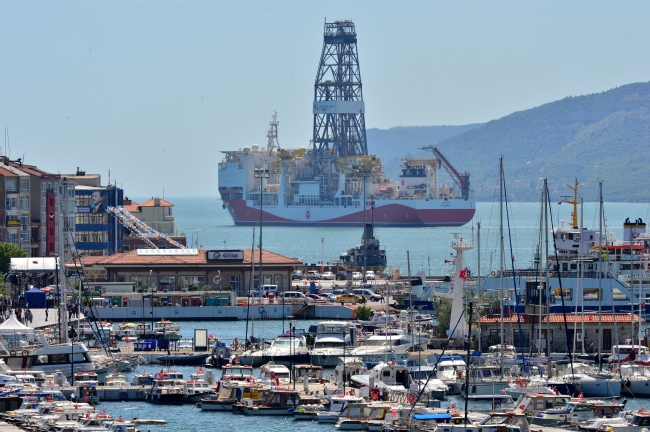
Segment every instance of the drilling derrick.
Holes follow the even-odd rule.
[[[315,83],[315,90],[313,108],[314,119],[312,145],[314,151],[328,151],[334,153],[335,157],[368,155],[364,113],[364,106],[357,48],[357,37],[353,21],[344,20],[331,23],[325,23],[323,47]]]

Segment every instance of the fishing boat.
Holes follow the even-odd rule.
[[[145,401],[157,404],[180,404],[184,402],[185,398],[185,394],[182,387],[178,386],[175,380],[170,378],[168,374],[157,374],[153,381],[152,386],[145,391]]]

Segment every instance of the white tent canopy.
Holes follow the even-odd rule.
[[[34,334],[34,329],[23,324],[16,318],[14,313],[12,312],[11,316],[4,322],[0,326],[0,334],[4,335],[7,334],[14,334],[18,333],[27,334]]]
[[[53,272],[57,270],[57,265],[58,257],[25,257],[23,258],[11,258],[10,268],[12,272]]]

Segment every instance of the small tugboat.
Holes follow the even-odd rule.
[[[323,400],[316,396],[309,396],[298,392],[294,390],[276,388],[269,390],[262,400],[259,405],[245,406],[243,408],[244,414],[251,416],[266,415],[276,415],[285,416],[293,413],[294,409],[301,405],[323,405],[325,408],[330,401]]]
[[[233,411],[233,406],[245,399],[252,405],[259,403],[265,393],[263,387],[253,380],[251,381],[233,381],[227,382],[220,382],[217,388],[217,394],[210,394],[200,400],[200,406],[203,411]]]
[[[152,386],[145,391],[145,399],[146,401],[158,404],[180,404],[184,402],[185,398],[185,394],[183,388],[176,385],[176,380],[171,378],[168,374],[158,373],[154,378]]]
[[[346,254],[340,255],[340,259],[347,271],[362,271],[365,265],[366,270],[371,270],[379,274],[383,272],[387,265],[386,251],[380,248],[379,240],[374,237],[373,222],[365,224],[364,234],[362,237],[362,242],[359,246],[349,249]]]

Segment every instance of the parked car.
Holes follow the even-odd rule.
[[[320,273],[316,270],[309,270],[307,273],[307,279],[313,280],[316,279],[316,280],[320,279]]]
[[[326,271],[321,275],[321,279],[324,280],[334,280],[334,274],[330,271]]]
[[[355,280],[361,280],[362,278],[362,276],[360,272],[353,272],[352,275],[352,279]]]
[[[336,274],[335,279],[338,280],[347,280],[347,273],[344,271],[338,271]]]
[[[305,296],[311,299],[316,303],[324,303],[328,301],[329,300],[320,295],[314,294],[308,294]]]
[[[368,289],[353,289],[352,292],[355,295],[361,296],[366,299],[368,299],[372,301],[377,301],[381,300],[382,296],[373,292],[372,290]]]
[[[286,299],[301,300],[303,300],[311,303],[315,301],[301,292],[297,291],[288,291],[281,294],[281,296]]]
[[[339,297],[335,294],[331,293],[324,296],[328,302],[332,303],[336,302],[336,298]]]
[[[375,280],[375,275],[374,271],[370,270],[368,271],[366,271],[366,280]]]
[[[333,290],[332,286],[328,285],[324,285],[319,288],[318,289],[318,294],[322,296],[333,292]]]
[[[303,272],[300,270],[296,270],[292,272],[291,280],[302,280],[304,276]]]
[[[340,295],[336,297],[336,302],[354,302],[361,303],[364,301],[363,297],[352,294],[346,294],[344,295]]]

